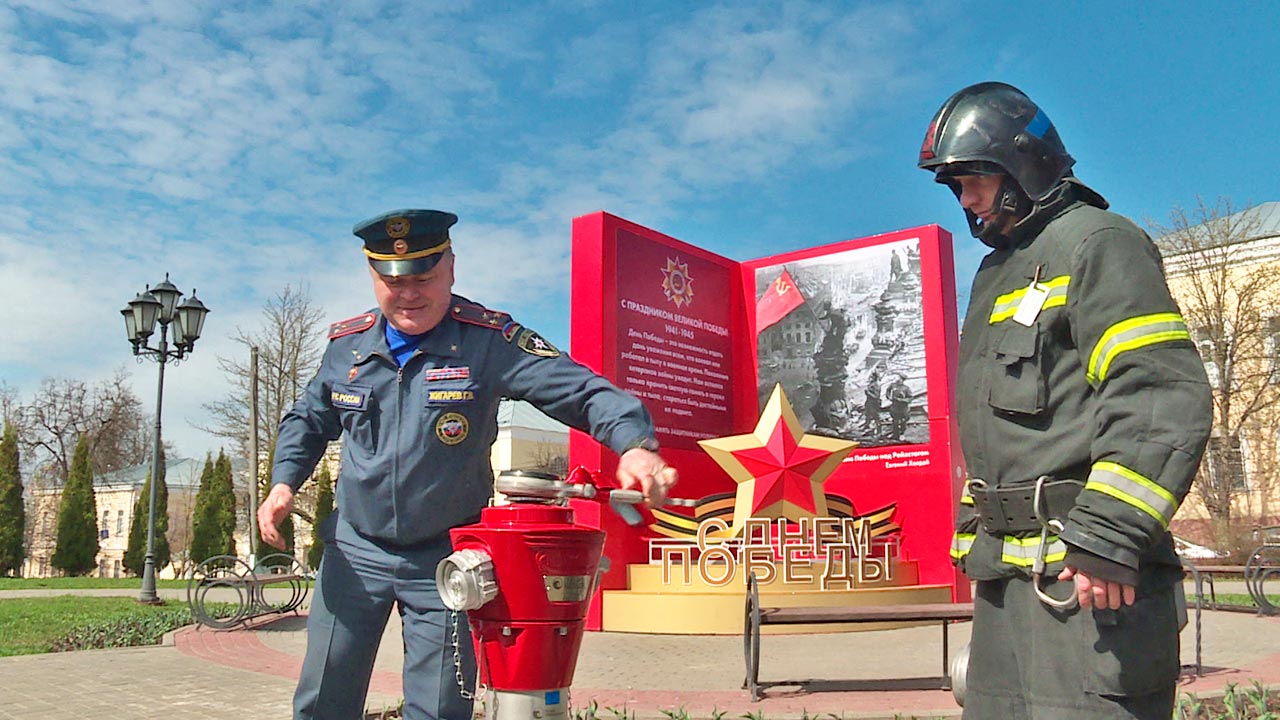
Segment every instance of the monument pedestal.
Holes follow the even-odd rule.
[[[694,568],[688,583],[684,583],[679,566],[670,568],[670,579],[665,583],[661,564],[634,564],[627,567],[629,584],[628,590],[604,590],[602,631],[668,634],[740,635],[743,631],[746,584],[743,567],[736,568],[727,583],[710,584]],[[760,584],[761,605],[769,607],[840,607],[952,602],[951,585],[919,585],[916,562],[894,560],[888,580],[862,582],[847,590],[843,581],[823,590],[821,580],[824,567],[820,562],[808,568],[814,579],[802,582],[782,582],[783,569],[779,564],[774,581]],[[832,625],[797,625],[763,628],[764,633],[840,632],[883,629],[919,623],[853,623]],[[724,575],[713,570],[710,574],[717,579]]]

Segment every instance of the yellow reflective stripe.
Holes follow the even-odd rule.
[[[960,499],[960,505],[974,506],[975,502],[971,493],[968,481],[963,484],[962,495]]]
[[[1028,288],[1024,287],[1000,296],[995,300],[988,324],[996,324],[1005,320],[1012,318],[1026,293]],[[1065,306],[1067,301],[1067,291],[1071,276],[1062,275],[1040,283],[1049,292],[1041,310],[1054,307]]]
[[[1132,318],[1113,325],[1104,332],[1091,354],[1086,375],[1089,382],[1095,385],[1103,382],[1111,364],[1121,353],[1159,343],[1180,340],[1190,340],[1190,335],[1184,320],[1178,313],[1161,313]]]
[[[1032,567],[1039,552],[1040,542],[1040,536],[1032,536],[1024,538],[1007,535],[1003,538],[1001,562],[1019,567]],[[1048,547],[1045,558],[1046,563],[1061,561],[1066,558],[1066,545],[1056,535],[1049,535],[1048,540]]]
[[[1167,527],[1178,507],[1177,499],[1168,490],[1149,479],[1130,469],[1113,462],[1103,461],[1094,464],[1084,489],[1096,491],[1117,499],[1144,512],[1157,520],[1163,528]]]
[[[950,550],[950,554],[953,559],[960,559],[970,553],[977,534],[971,533],[960,533],[958,532],[954,534]]]

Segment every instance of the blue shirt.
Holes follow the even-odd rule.
[[[388,321],[385,325],[385,336],[389,349],[398,365],[402,368],[405,363],[416,351],[422,339],[426,337],[427,333],[413,335],[401,332]]]

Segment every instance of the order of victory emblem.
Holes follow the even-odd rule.
[[[661,270],[664,277],[662,285],[666,298],[675,304],[677,308],[691,304],[694,294],[692,286],[693,278],[689,277],[688,263],[681,263],[678,256],[674,260],[667,257],[667,266]]]

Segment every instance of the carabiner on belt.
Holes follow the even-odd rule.
[[[1042,503],[1042,486],[1050,478],[1044,474],[1036,480],[1033,499],[1033,506],[1037,520],[1041,523],[1040,541],[1036,556],[1033,562],[1032,570],[1033,588],[1038,598],[1045,604],[1055,609],[1066,611],[1074,609],[1079,601],[1074,586],[1069,597],[1060,600],[1049,595],[1041,586],[1043,575],[1047,564],[1046,560],[1048,551],[1050,530],[1059,535],[1064,529],[1062,522],[1055,518],[1048,518]]]

